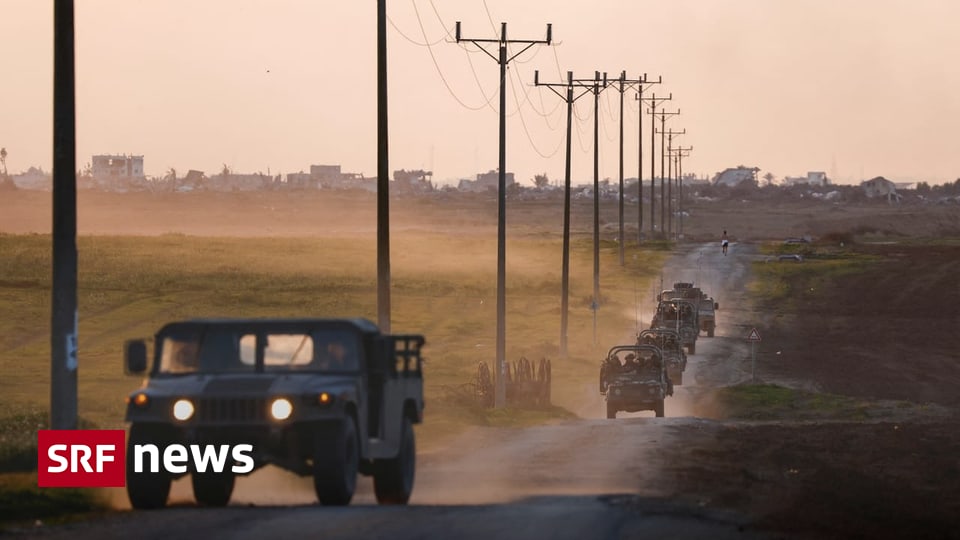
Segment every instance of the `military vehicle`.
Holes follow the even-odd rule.
[[[619,411],[634,412],[652,409],[657,417],[664,417],[664,398],[673,394],[673,387],[667,375],[661,351],[658,347],[647,345],[619,345],[610,349],[601,364],[599,385],[601,394],[605,396],[607,419],[614,419]]]
[[[652,345],[660,348],[665,362],[668,376],[672,384],[678,386],[683,384],[683,375],[687,361],[686,355],[682,348],[680,335],[677,331],[660,328],[644,330],[638,335],[638,345]]]
[[[673,330],[679,333],[682,346],[686,347],[689,354],[695,354],[696,348],[696,342],[699,335],[700,327],[697,308],[693,303],[683,300],[661,300],[654,315],[650,328]]]
[[[698,307],[699,330],[707,333],[708,337],[714,337],[716,324],[715,323],[715,311],[719,309],[719,304],[699,288],[693,286],[693,283],[687,282],[675,282],[672,290],[663,290],[658,297],[658,301],[663,300],[682,299],[690,302]]]
[[[375,324],[365,319],[199,319],[166,324],[153,339],[153,361],[144,385],[128,397],[126,420],[130,423],[126,480],[129,499],[135,509],[165,507],[172,480],[190,473],[196,502],[212,507],[228,504],[237,475],[228,468],[223,472],[206,471],[194,464],[185,473],[135,471],[133,455],[137,446],[154,445],[161,450],[172,445],[252,445],[252,471],[270,463],[302,476],[312,476],[317,499],[324,505],[348,505],[355,491],[357,474],[372,475],[377,500],[383,504],[405,504],[410,499],[415,475],[415,445],[413,424],[423,421],[422,335],[383,335]],[[135,340],[126,343],[125,362],[128,374],[148,373],[147,341]]]

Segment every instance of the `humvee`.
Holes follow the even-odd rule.
[[[607,419],[614,419],[619,411],[634,412],[652,409],[657,417],[664,417],[664,401],[666,397],[673,394],[673,387],[667,375],[660,348],[649,345],[619,345],[610,349],[601,364],[600,377],[600,393],[605,395]]]
[[[413,424],[421,422],[424,405],[421,350],[425,339],[419,335],[384,335],[373,322],[363,319],[198,319],[167,324],[154,337],[152,366],[142,387],[129,395],[125,420],[130,421],[126,482],[130,503],[136,509],[159,508],[166,504],[172,480],[190,473],[194,496],[200,505],[221,506],[229,502],[237,475],[228,468],[218,474],[193,467],[181,475],[134,470],[133,451],[139,445],[154,445],[161,449],[173,445],[252,445],[253,470],[271,464],[303,476],[312,476],[316,495],[322,505],[348,505],[353,496],[358,473],[373,476],[376,498],[382,504],[405,504],[410,499],[415,475],[415,444]],[[147,374],[147,343],[143,340],[128,341],[125,348],[126,371],[130,374]]]
[[[652,345],[661,349],[664,358],[668,376],[672,384],[678,386],[683,384],[683,375],[687,361],[686,355],[682,348],[680,335],[677,331],[660,328],[644,330],[638,335],[638,345]]]

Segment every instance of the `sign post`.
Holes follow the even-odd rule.
[[[756,381],[756,372],[755,351],[755,347],[756,343],[760,342],[761,338],[757,329],[754,327],[749,334],[747,339],[751,344],[752,372],[752,380],[754,384]]]

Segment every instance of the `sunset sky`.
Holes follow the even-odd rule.
[[[435,181],[447,183],[498,167],[498,65],[471,45],[452,43],[454,21],[462,21],[464,37],[495,38],[502,20],[513,39],[544,39],[547,22],[553,23],[554,47],[536,46],[512,63],[507,88],[507,169],[528,186],[537,172],[562,181],[565,106],[550,90],[532,87],[535,68],[543,81],[559,82],[569,69],[578,78],[592,78],[595,70],[664,79],[650,91],[674,95],[666,110],[681,110],[666,126],[688,132],[676,143],[695,147],[683,170],[705,176],[742,163],[782,177],[823,170],[838,183],[853,183],[880,175],[895,181],[951,182],[960,176],[960,31],[960,2],[949,0],[595,0],[591,2],[532,0],[393,0],[388,2],[390,169],[432,169]],[[95,153],[143,154],[148,176],[198,169],[214,175],[226,164],[236,172],[288,173],[309,169],[310,164],[341,164],[345,172],[376,173],[376,2],[348,0],[76,0],[78,169]],[[34,166],[51,168],[53,1],[0,0],[0,47],[2,62],[0,145],[8,150],[7,166],[12,174]],[[573,147],[574,184],[592,181],[593,101],[587,95],[577,102]],[[601,95],[600,176],[617,180],[619,93],[611,89]],[[625,177],[637,176],[637,105],[630,91],[625,102]],[[644,115],[644,178],[649,178],[649,116]]]

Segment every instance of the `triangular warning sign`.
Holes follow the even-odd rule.
[[[758,342],[762,340],[757,329],[753,328],[750,333],[747,339],[749,341],[754,341]]]

